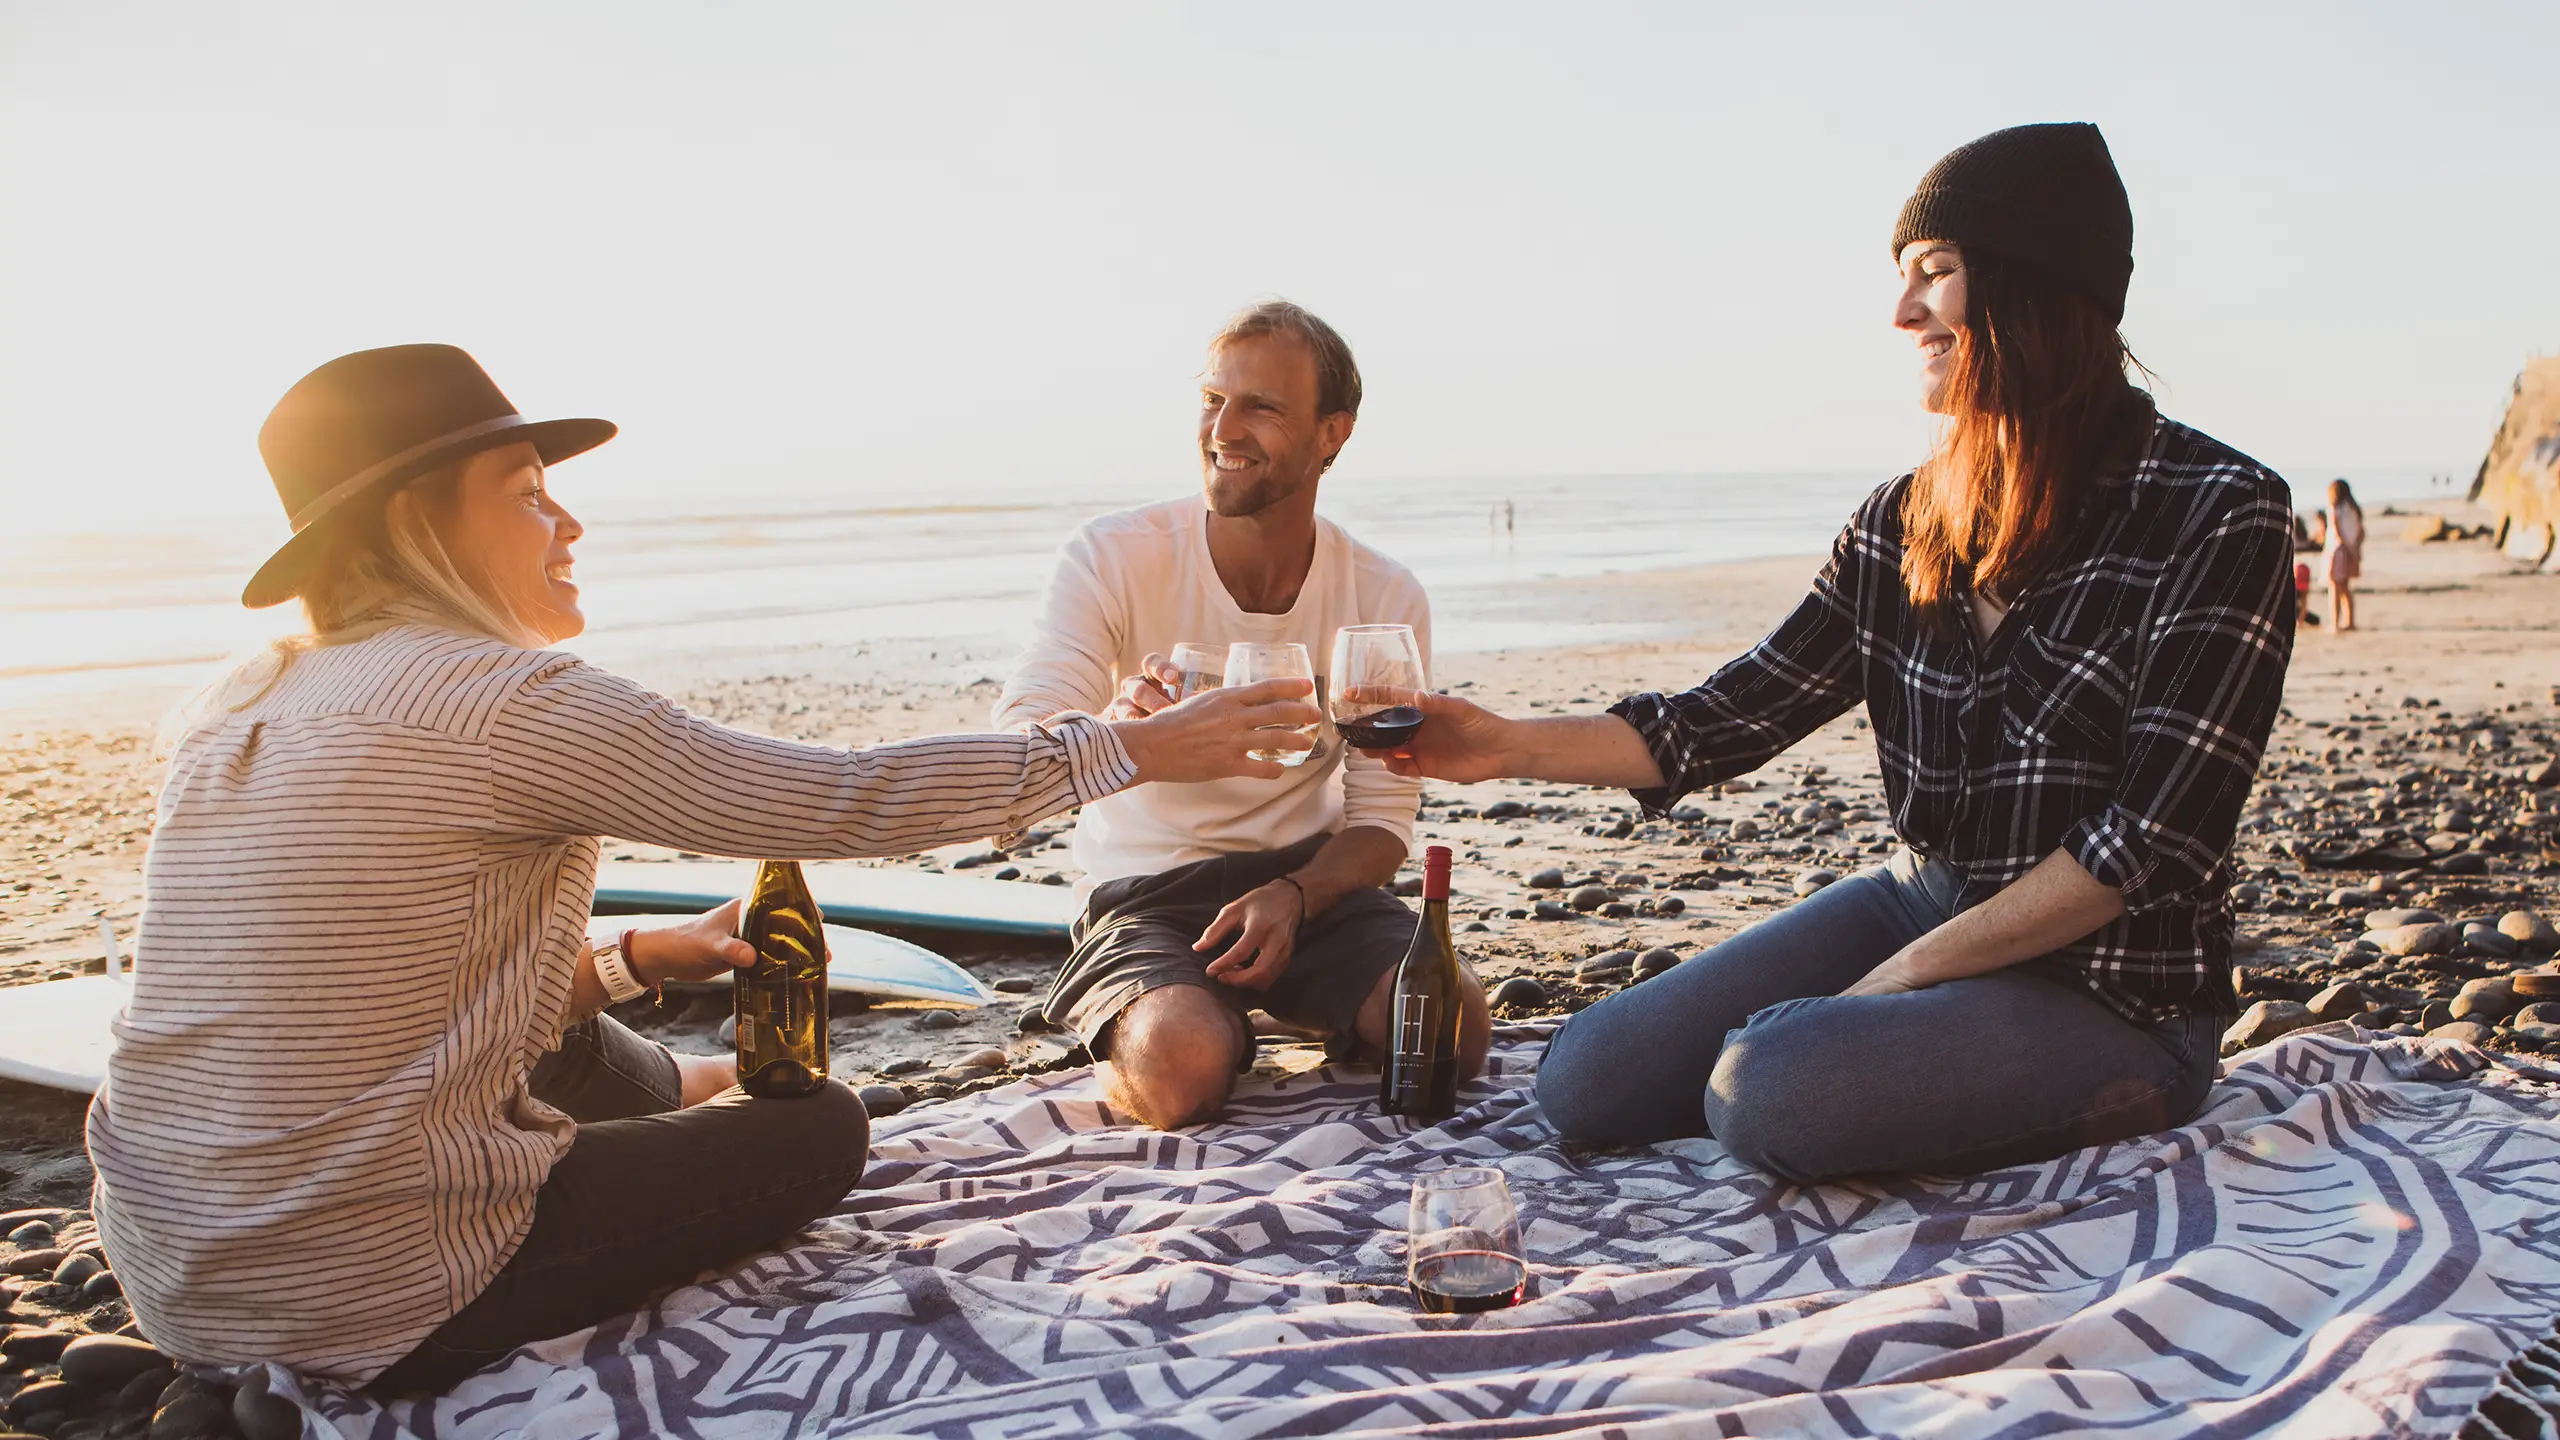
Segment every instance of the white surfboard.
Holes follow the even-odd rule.
[[[827,921],[849,925],[892,925],[910,928],[1065,938],[1081,907],[1073,887],[873,868],[839,862],[808,862],[802,870]],[[601,866],[592,909],[598,914],[699,913],[749,892],[754,872],[754,861],[607,861]]]
[[[85,976],[0,989],[0,1077],[51,1088],[94,1094],[104,1077],[112,1042],[110,1025],[122,1011],[131,992],[128,975]]]
[[[969,972],[940,955],[908,942],[847,926],[828,924],[824,926],[828,949],[830,991],[926,1000],[972,1008],[993,1002],[997,997]],[[616,938],[625,927],[666,927],[692,918],[695,912],[642,915],[595,916],[587,930],[590,940],[599,944]]]

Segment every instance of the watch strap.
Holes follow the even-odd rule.
[[[627,960],[627,934],[624,939],[609,944],[595,951],[593,960],[595,972],[606,993],[608,1004],[621,1004],[645,993],[651,988],[639,979]]]

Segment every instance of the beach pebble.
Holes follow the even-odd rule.
[[[2362,988],[2353,982],[2339,982],[2322,990],[2309,1001],[2306,1007],[2311,1015],[2322,1021],[2341,1019],[2370,1009],[2370,1002]]]
[[[78,1336],[76,1332],[51,1328],[22,1326],[14,1329],[0,1340],[0,1355],[19,1364],[53,1363],[68,1344]]]
[[[1492,927],[1482,920],[1476,920],[1468,922],[1459,928],[1462,933],[1491,933]]]
[[[1735,840],[1749,840],[1758,838],[1762,834],[1762,829],[1758,822],[1748,817],[1734,820],[1729,831],[1730,837]]]
[[[2469,833],[2474,827],[2474,818],[2468,808],[2448,806],[2437,811],[2431,819],[2438,833],[2457,834]]]
[[[1684,957],[1676,950],[1669,947],[1656,947],[1642,952],[1635,960],[1633,971],[1639,977],[1649,977],[1666,971],[1680,964]]]
[[[2326,908],[2360,911],[2376,908],[2382,904],[2383,896],[2375,890],[2359,887],[2342,887],[2331,891],[2324,897],[2323,904]]]
[[[2527,1024],[2560,1025],[2560,1002],[2543,1001],[2524,1005],[2511,1019],[2518,1025]]]
[[[1494,820],[1518,818],[1525,816],[1529,813],[1527,806],[1519,801],[1506,799],[1494,803],[1484,808],[1481,813],[1483,818]]]
[[[1632,968],[1637,958],[1636,952],[1629,950],[1611,950],[1578,962],[1575,972],[1578,979],[1591,979],[1626,973]]]
[[[2462,944],[2471,953],[2498,958],[2513,958],[2518,952],[2518,944],[2488,923],[2472,922],[2464,925],[2460,933]]]
[[[910,1102],[907,1090],[897,1084],[875,1083],[859,1087],[856,1094],[866,1112],[875,1119],[893,1116],[907,1107]]]
[[[2434,862],[2432,867],[2438,874],[2452,876],[2476,876],[2488,873],[2487,857],[2477,852],[2466,851],[2445,856]]]
[[[1616,898],[1614,892],[1600,885],[1585,885],[1572,892],[1568,902],[1575,911],[1588,912],[1598,909]]]
[[[1793,883],[1796,893],[1808,896],[1838,881],[1841,877],[1836,870],[1825,868],[1815,868],[1798,873]]]
[[[53,1428],[46,1417],[59,1417],[73,1408],[79,1397],[73,1386],[60,1380],[41,1380],[21,1388],[6,1404],[5,1413],[12,1423],[40,1426],[49,1433]]]
[[[67,1251],[48,1248],[24,1252],[9,1259],[2,1268],[11,1275],[49,1275],[66,1257]]]
[[[1422,895],[1424,887],[1424,877],[1417,875],[1397,877],[1392,885],[1392,893],[1400,897],[1414,897]]]
[[[93,1255],[75,1253],[66,1257],[54,1270],[51,1277],[56,1285],[77,1286],[105,1269],[103,1262]]]
[[[1550,921],[1562,921],[1572,917],[1573,912],[1563,905],[1555,901],[1542,899],[1534,903],[1532,913],[1536,919]]]
[[[2404,908],[2374,910],[2363,918],[2368,933],[2398,929],[2410,925],[2443,923],[2444,916],[2432,910]]]
[[[155,1407],[159,1397],[177,1377],[174,1367],[164,1360],[161,1364],[138,1373],[120,1387],[110,1403],[111,1410],[147,1417]]]
[[[1036,980],[1026,977],[1004,977],[993,982],[991,988],[998,993],[1013,994],[1025,994],[1032,993],[1039,988]]]
[[[1493,1006],[1525,1010],[1534,1010],[1544,1006],[1549,998],[1545,986],[1535,978],[1518,974],[1502,981],[1494,990],[1489,998]]]
[[[2222,1036],[2221,1053],[2226,1056],[2267,1043],[2293,1031],[2318,1022],[2309,1008],[2299,1002],[2280,1000],[2263,1000],[2252,1004]]]
[[[2418,1024],[2422,1030],[2430,1030],[2452,1021],[2450,1001],[2441,999],[2426,1001],[2421,1008]]]
[[[879,1067],[879,1073],[888,1076],[900,1076],[919,1072],[930,1068],[929,1062],[919,1058],[908,1057],[894,1060]]]
[[[1004,1069],[1010,1061],[1004,1050],[994,1047],[985,1047],[970,1053],[954,1063],[959,1067],[973,1067],[993,1069]]]
[[[1043,998],[1023,1007],[1018,1012],[1015,1026],[1016,1034],[1035,1035],[1051,1032],[1057,1028],[1045,1015],[1047,1000]]]
[[[1550,866],[1533,871],[1526,877],[1525,884],[1531,889],[1561,889],[1565,882],[1565,874],[1561,868]]]
[[[42,1220],[30,1220],[7,1232],[7,1237],[12,1243],[22,1248],[49,1246],[55,1236],[54,1226]]]
[[[2473,982],[2450,1003],[2448,1014],[2453,1021],[2474,1021],[2486,1024],[2493,1024],[2513,1012],[2515,1003],[2511,988],[2501,982]]]
[[[1624,919],[1633,918],[1638,912],[1633,905],[1619,901],[1613,901],[1601,906],[1598,913],[1605,918],[1616,919]]]
[[[2484,1044],[2492,1037],[2493,1031],[2489,1026],[2473,1021],[2455,1020],[2426,1030],[2426,1035],[2431,1038],[2459,1041],[2474,1045]]]
[[[1819,803],[1808,803],[1793,809],[1790,817],[1800,823],[1814,823],[1828,818],[1828,814]]]
[[[226,1397],[219,1391],[192,1376],[181,1374],[162,1394],[148,1433],[151,1440],[211,1440],[228,1434],[232,1427],[231,1409]]]
[[[82,1390],[96,1391],[119,1389],[141,1374],[168,1362],[155,1347],[139,1338],[108,1334],[81,1335],[67,1345],[58,1359],[63,1379]]]
[[[956,1028],[959,1023],[958,1017],[951,1011],[938,1009],[923,1013],[910,1022],[910,1028],[919,1031],[938,1031]]]
[[[2515,1039],[2547,1043],[2560,1043],[2560,1025],[2536,1021],[2515,1021],[2505,1033]]]
[[[232,1397],[232,1415],[245,1440],[297,1440],[302,1430],[301,1410],[293,1402],[270,1391],[267,1370],[261,1368],[250,1371]]]
[[[1664,896],[1656,901],[1656,913],[1665,916],[1675,916],[1684,912],[1686,907],[1685,901],[1677,896]]]
[[[2560,932],[2534,910],[2514,909],[2502,914],[2497,923],[2498,931],[2525,949],[2546,953],[2560,949]]]
[[[2560,783],[2560,759],[2547,759],[2537,763],[2521,766],[2516,772],[2517,778],[2527,785],[2538,787],[2547,787]]]
[[[2333,948],[2332,957],[2334,963],[2342,965],[2361,965],[2379,957],[2382,951],[2368,939],[2359,938],[2341,943]]]
[[[2527,971],[2513,976],[2514,992],[2520,999],[2535,1000],[2560,1000],[2560,974],[2538,971]]]
[[[1700,807],[1693,805],[1683,805],[1673,809],[1670,813],[1670,818],[1677,823],[1694,824],[1703,821],[1706,817],[1706,812]]]
[[[987,850],[966,854],[951,862],[951,868],[955,870],[964,870],[1002,863],[1007,857],[1002,850]]]
[[[80,1288],[83,1304],[94,1305],[120,1297],[122,1293],[120,1280],[112,1270],[104,1270],[85,1281]]]
[[[997,869],[992,878],[1001,881],[1012,881],[1022,879],[1023,872],[1017,867],[1009,864]]]
[[[2431,956],[2448,954],[2457,946],[2458,936],[2451,926],[2438,922],[2416,922],[2374,932],[2369,936],[2387,954],[2401,956]]]

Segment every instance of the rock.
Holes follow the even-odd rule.
[[[2383,898],[2378,891],[2357,887],[2343,887],[2329,892],[2322,902],[2326,908],[2360,911],[2374,909],[2381,905]]]
[[[1534,889],[1561,889],[1566,881],[1562,868],[1552,866],[1537,870],[1528,875],[1525,882],[1528,887]]]
[[[137,1374],[119,1389],[111,1404],[111,1409],[118,1412],[135,1413],[147,1417],[155,1407],[159,1396],[177,1377],[173,1366],[165,1361],[160,1365]]]
[[[1841,877],[1837,871],[1825,868],[1815,868],[1799,873],[1793,882],[1796,893],[1808,896],[1838,881]]]
[[[1005,852],[998,850],[985,850],[964,855],[951,862],[951,868],[955,870],[964,870],[999,864],[1007,858]]]
[[[1648,977],[1667,971],[1681,963],[1684,957],[1676,950],[1669,947],[1656,947],[1645,951],[1636,958],[1633,972],[1640,977]]]
[[[2363,918],[2368,933],[2391,930],[2411,925],[2442,923],[2445,918],[2434,910],[2400,908],[2374,910]]]
[[[1593,979],[1629,971],[1637,960],[1636,952],[1628,950],[1613,950],[1585,959],[1577,964],[1575,972],[1579,979]]]
[[[57,1359],[67,1345],[78,1336],[74,1331],[22,1326],[14,1329],[4,1338],[0,1338],[0,1355],[21,1365],[51,1363]]]
[[[2369,936],[2386,954],[2402,956],[2447,955],[2456,948],[2459,938],[2451,926],[2438,922],[2417,922],[2374,932]]]
[[[2467,984],[2451,1003],[2448,1013],[2453,1021],[2475,1021],[2486,1024],[2492,1024],[2510,1014],[2516,1007],[2511,985],[2503,979],[2476,981]]]
[[[923,1013],[910,1022],[910,1028],[917,1031],[938,1031],[956,1028],[960,1022],[952,1011],[937,1009]]]
[[[120,1280],[112,1270],[104,1270],[85,1281],[80,1288],[84,1305],[95,1305],[120,1297],[122,1293]]]
[[[888,1076],[897,1076],[915,1073],[930,1068],[929,1063],[919,1058],[908,1057],[895,1060],[879,1067],[879,1073]]]
[[[1820,804],[1808,803],[1790,811],[1791,818],[1800,823],[1815,823],[1828,818],[1828,814]]]
[[[1046,1000],[1042,999],[1023,1007],[1018,1011],[1015,1027],[1016,1033],[1024,1035],[1038,1035],[1052,1032],[1058,1028],[1045,1015]]]
[[[1493,1006],[1534,1011],[1548,1003],[1548,993],[1544,985],[1535,978],[1524,975],[1515,975],[1501,982],[1494,990],[1489,998]]]
[[[2516,909],[2505,912],[2496,923],[2498,931],[2525,949],[2540,953],[2548,953],[2560,949],[2560,932],[2534,910]]]
[[[2543,1001],[2524,1005],[2512,1018],[2518,1024],[2560,1025],[2560,1002]]]
[[[1758,838],[1762,832],[1761,826],[1748,816],[1734,821],[1729,830],[1730,837],[1735,840],[1749,840]]]
[[[49,1275],[66,1257],[66,1251],[49,1248],[24,1252],[11,1258],[0,1268],[13,1275]]]
[[[2513,958],[2518,952],[2518,944],[2487,923],[2472,922],[2464,925],[2459,933],[2463,947],[2471,953],[2496,958]]]
[[[1574,910],[1588,913],[1616,899],[1615,893],[1604,886],[1596,885],[1585,885],[1572,892],[1567,902]]]
[[[2360,965],[2380,956],[2382,951],[2368,939],[2359,938],[2338,944],[2333,950],[2332,957],[2334,963],[2342,965]]]
[[[2405,543],[2431,543],[2446,540],[2448,533],[2448,525],[2444,516],[2432,514],[2421,514],[2409,518],[2404,525],[2402,538]]]
[[[169,1362],[154,1346],[138,1338],[107,1334],[80,1335],[68,1344],[58,1359],[63,1379],[84,1391],[118,1390],[135,1377]]]
[[[2513,1038],[2548,1043],[2560,1043],[2560,1025],[2536,1021],[2516,1021],[2505,1033]]]
[[[1398,876],[1391,888],[1393,893],[1400,897],[1413,897],[1422,895],[1424,886],[1424,876]]]
[[[2560,759],[2547,759],[2537,763],[2521,766],[2516,772],[2517,778],[2528,786],[2547,787],[2560,783]]]
[[[737,1022],[734,1013],[721,1021],[716,1031],[715,1040],[719,1046],[734,1050],[737,1040]]]
[[[2431,1030],[2452,1021],[2450,1001],[2438,999],[2427,1001],[2422,1007],[2418,1023],[2422,1030]]]
[[[2451,876],[2474,876],[2486,874],[2488,870],[2487,858],[2474,850],[2447,855],[2434,862],[2432,868],[2439,874]]]
[[[993,982],[992,987],[997,993],[1014,994],[1027,994],[1033,992],[1039,988],[1037,980],[1025,977],[1004,977]]]
[[[2431,1038],[2459,1041],[2476,1046],[2486,1043],[2493,1035],[2492,1029],[2487,1025],[2472,1021],[2457,1020],[2428,1029],[2425,1033]]]
[[[301,1411],[294,1403],[270,1391],[267,1370],[260,1368],[249,1372],[232,1398],[232,1416],[246,1440],[298,1440],[302,1427]]]
[[[1484,808],[1481,813],[1483,818],[1491,820],[1503,820],[1523,817],[1529,813],[1527,806],[1516,800],[1500,800]]]
[[[2513,976],[2514,992],[2519,998],[2529,1000],[2560,1000],[2560,974],[2546,972],[2528,971]]]
[[[1665,896],[1656,901],[1656,913],[1665,916],[1676,916],[1683,913],[1686,907],[1684,900],[1677,896]]]
[[[1560,921],[1572,918],[1573,912],[1563,905],[1555,901],[1542,899],[1534,903],[1532,913],[1536,919],[1550,921]]]
[[[2308,1007],[2298,1002],[2279,1000],[2263,1000],[2252,1004],[2224,1034],[2221,1044],[2222,1054],[2227,1055],[2262,1045],[2293,1031],[2319,1022]]]
[[[1671,810],[1670,817],[1673,821],[1685,824],[1693,824],[1703,821],[1706,817],[1706,812],[1700,807],[1692,805],[1683,805]]]
[[[1004,1069],[1009,1063],[1009,1057],[1004,1050],[994,1047],[985,1047],[971,1053],[955,1062],[956,1067],[972,1067],[992,1069]]]
[[[44,1417],[58,1417],[72,1409],[79,1399],[78,1392],[69,1384],[59,1380],[41,1380],[21,1388],[6,1404],[5,1413],[12,1423],[43,1425],[48,1431],[54,1427],[45,1424]]]
[[[910,1101],[907,1091],[901,1086],[890,1084],[873,1084],[860,1087],[856,1093],[867,1114],[876,1119],[895,1115],[907,1107]]]
[[[1001,881],[1021,880],[1023,873],[1018,867],[1009,864],[997,869],[992,878]]]
[[[1624,919],[1633,918],[1637,913],[1635,907],[1624,902],[1613,901],[1601,906],[1598,913],[1605,918],[1616,919]]]
[[[1039,879],[1039,883],[1046,886],[1067,886],[1073,883],[1065,875],[1057,872],[1044,872]]]
[[[227,1398],[213,1388],[182,1374],[163,1394],[160,1405],[154,1413],[148,1433],[150,1440],[215,1440],[228,1434],[231,1428],[231,1410]]]
[[[105,1270],[103,1262],[94,1256],[76,1253],[68,1256],[56,1267],[51,1278],[57,1285],[76,1286]]]
[[[2263,886],[2255,882],[2244,882],[2233,887],[2229,893],[2234,904],[2242,908],[2254,908],[2263,902],[2266,892]]]
[[[2456,806],[2448,806],[2436,811],[2431,822],[2439,833],[2461,834],[2470,832],[2475,826],[2474,818],[2467,808]]]
[[[2309,1001],[2306,1008],[2314,1018],[2324,1021],[2341,1019],[2369,1010],[2370,1001],[2360,986],[2352,982],[2339,982],[2322,990]]]
[[[42,1248],[50,1245],[55,1235],[54,1226],[42,1220],[29,1220],[8,1232],[7,1237],[12,1243],[22,1248]]]

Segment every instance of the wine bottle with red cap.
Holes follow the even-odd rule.
[[[1426,850],[1423,911],[1409,950],[1394,974],[1380,1102],[1384,1112],[1430,1122],[1455,1114],[1459,1025],[1464,981],[1451,939],[1449,908],[1452,851],[1446,846],[1431,846]]]

